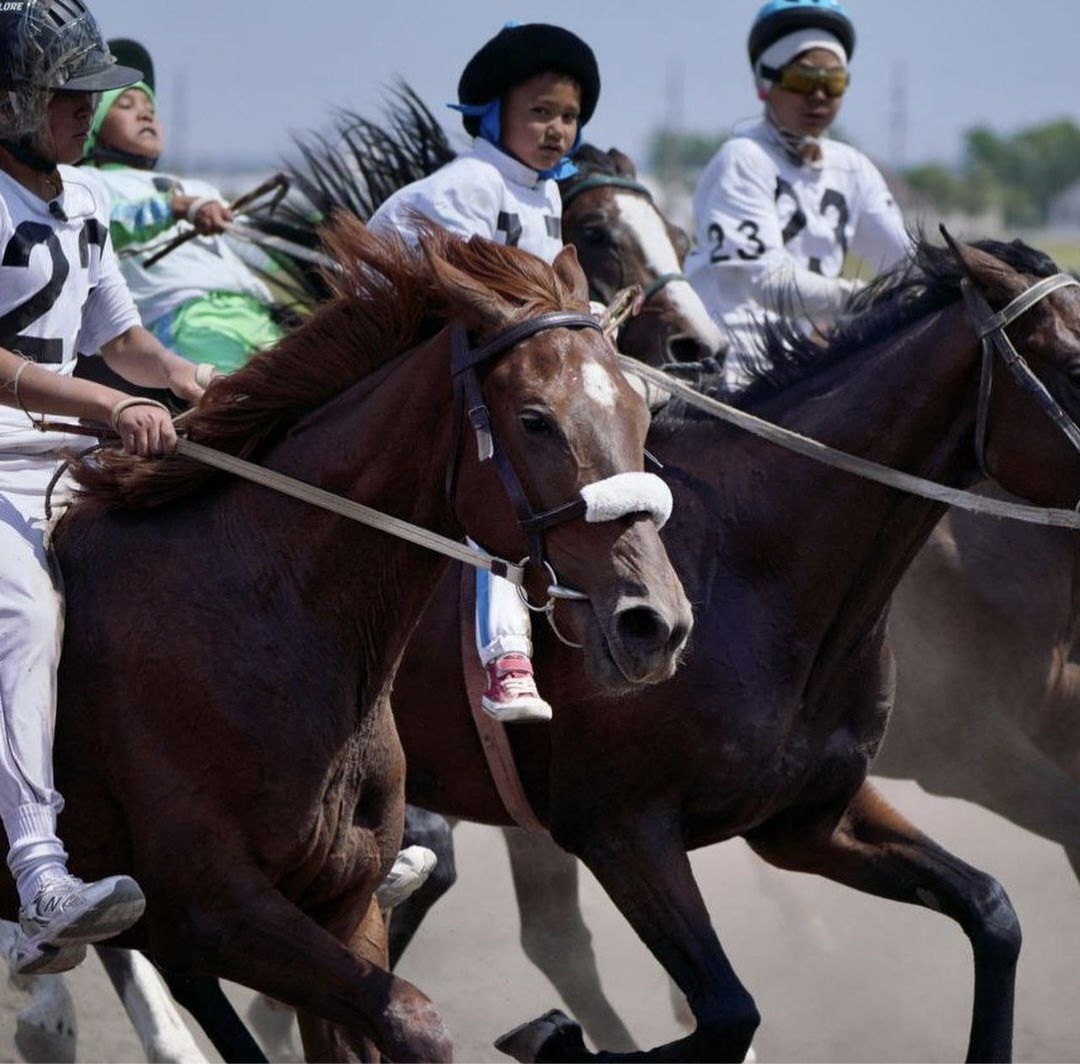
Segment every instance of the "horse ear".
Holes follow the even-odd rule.
[[[636,180],[637,174],[635,165],[631,159],[625,154],[616,148],[610,148],[607,153],[610,159],[615,166],[617,174]]]
[[[1023,278],[1012,268],[997,258],[977,248],[956,241],[942,223],[939,228],[946,243],[964,274],[978,291],[991,302],[1006,303],[1022,292],[1026,286]]]
[[[567,243],[557,255],[553,263],[553,268],[563,289],[568,291],[570,297],[573,301],[587,306],[589,302],[589,292],[588,283],[580,266],[575,246]]]
[[[437,240],[432,239],[427,233],[420,233],[419,241],[440,289],[453,311],[460,314],[468,327],[484,332],[496,331],[503,327],[513,316],[513,307],[483,283],[449,262],[440,254]]]

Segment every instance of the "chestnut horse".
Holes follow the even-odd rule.
[[[698,1027],[689,1037],[626,1059],[739,1060],[760,1020],[754,1003],[728,963],[695,883],[685,851],[741,834],[764,859],[784,868],[815,872],[863,891],[941,911],[960,923],[974,950],[975,984],[968,1059],[1001,1061],[1010,1055],[1013,982],[1020,937],[1015,915],[999,884],[943,850],[886,804],[865,776],[884,732],[892,698],[892,664],[885,633],[889,596],[943,511],[941,506],[835,471],[721,424],[668,409],[654,421],[648,446],[663,462],[678,508],[663,537],[697,609],[695,635],[683,668],[671,681],[609,704],[583,673],[577,656],[550,639],[539,639],[537,671],[557,710],[550,728],[508,731],[532,806],[560,846],[582,859],[687,997]],[[980,479],[974,446],[980,345],[959,295],[962,272],[947,252],[922,244],[914,265],[872,284],[824,351],[814,344],[770,347],[779,364],[742,401],[769,420],[884,464],[962,486]],[[471,724],[456,641],[444,637],[458,616],[458,579],[445,577],[412,642],[394,694],[394,711],[408,760],[408,800],[445,814],[496,824],[510,823]],[[1080,462],[1052,420],[1033,409],[1029,393],[999,374],[988,409],[987,467],[1003,485],[1040,503],[1072,506],[1080,492]],[[1080,406],[1068,370],[1080,357],[1076,291],[1056,291],[1009,328],[1037,374],[1071,414]],[[1018,244],[961,249],[964,269],[993,305],[1001,307],[1054,269],[1048,259]],[[575,1027],[557,1017],[499,1044],[506,1052],[548,1060],[593,1060]],[[448,654],[420,656],[436,632],[443,633]],[[457,698],[430,713],[431,688]]]
[[[221,478],[183,457],[145,462],[101,451],[74,469],[84,497],[58,526],[54,543],[66,578],[68,611],[55,756],[73,870],[89,878],[120,869],[138,877],[148,896],[147,916],[116,944],[143,949],[166,968],[234,979],[297,1007],[308,1055],[319,1060],[379,1052],[398,1060],[448,1058],[449,1037],[426,997],[382,969],[381,922],[371,896],[401,841],[403,761],[387,698],[405,644],[446,562],[440,557],[263,488]],[[373,238],[355,221],[341,219],[327,240],[341,268],[330,277],[336,297],[276,347],[213,386],[186,423],[190,437],[457,538],[464,532],[505,558],[542,551],[563,577],[589,597],[574,608],[576,634],[590,643],[594,682],[617,690],[670,677],[690,626],[689,607],[645,507],[627,506],[611,520],[572,519],[547,530],[544,544],[518,527],[503,479],[471,444],[456,450],[450,366],[477,362],[499,465],[521,476],[517,513],[558,509],[590,482],[622,473],[639,479],[647,411],[614,366],[612,350],[585,311],[587,288],[570,249],[550,267],[512,250],[428,232],[421,253]],[[469,355],[455,320],[485,344]],[[444,492],[447,466],[457,466],[453,499]],[[6,915],[17,907],[10,885],[4,897]]]

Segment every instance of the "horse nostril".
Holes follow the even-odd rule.
[[[709,346],[697,338],[689,335],[677,335],[668,338],[666,344],[669,360],[677,362],[694,362],[701,361],[709,357],[714,353]]]
[[[648,607],[640,606],[621,611],[617,619],[619,633],[624,643],[654,647],[660,647],[667,643],[670,633],[669,627],[655,610]]]

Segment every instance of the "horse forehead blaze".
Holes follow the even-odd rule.
[[[582,388],[585,395],[593,402],[606,410],[614,410],[616,405],[618,392],[617,386],[609,369],[599,363],[590,361],[583,364],[581,368]]]

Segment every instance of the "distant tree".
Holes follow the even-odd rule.
[[[977,213],[991,206],[999,206],[1009,224],[1034,225],[1045,223],[1050,201],[1080,178],[1080,128],[1070,120],[1064,119],[1022,130],[1013,135],[1003,136],[985,127],[975,127],[965,132],[963,161],[956,170],[935,164],[912,168],[904,175],[910,183],[939,208]]]

